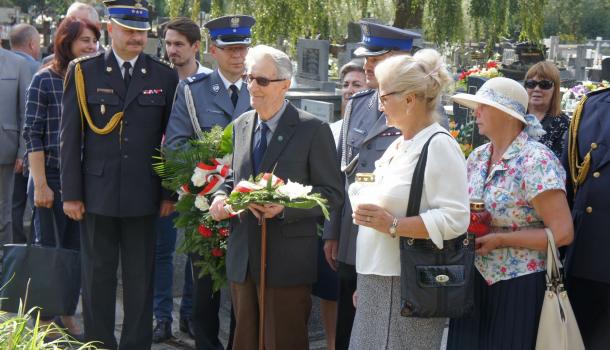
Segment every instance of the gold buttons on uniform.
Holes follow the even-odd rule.
[[[590,207],[588,207],[585,209],[587,213],[590,213],[588,214],[592,213],[593,209],[593,208],[589,206]]]
[[[591,143],[591,149],[597,149],[598,146],[597,143]]]
[[[600,172],[595,172],[592,174],[594,178],[599,178],[600,176]]]

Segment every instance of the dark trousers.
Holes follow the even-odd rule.
[[[53,204],[51,208],[36,208],[36,214],[33,218],[33,222],[32,226],[35,227],[38,244],[45,246],[56,246],[54,230],[57,229],[60,242],[58,245],[64,248],[75,250],[80,250],[80,231],[78,222],[75,221],[66,216],[63,210],[63,203],[61,200],[59,169],[45,168],[47,184],[53,192],[54,196]],[[77,288],[71,291],[73,303],[67,315],[74,315],[77,307],[81,284],[79,275],[79,281],[74,284]],[[32,208],[34,205],[34,182],[30,181],[28,187],[28,195]],[[47,317],[42,319],[48,320]]]
[[[28,198],[28,196],[26,192],[28,187],[28,177],[20,173],[14,175],[13,199],[12,204],[12,243],[26,243],[26,232],[24,232],[24,215]],[[33,200],[32,203],[32,208],[33,206]]]
[[[264,337],[266,350],[282,350],[287,349],[294,350],[309,349],[308,322],[311,309],[311,285],[290,287],[266,287],[265,298],[265,332]],[[248,276],[244,283],[230,283],[234,309],[237,321],[234,342],[235,349],[256,349],[258,345],[259,305],[257,284]]]
[[[120,255],[123,288],[123,306],[124,316],[120,342],[118,348],[124,350],[150,350],[152,343],[152,316],[154,252],[156,239],[155,225],[159,215],[125,218],[86,214],[81,226],[81,240],[83,295],[83,316],[86,341],[102,341],[100,348],[117,349],[117,343],[114,335],[117,280],[117,270]]]
[[[174,252],[176,248],[177,231],[174,225],[173,221],[177,216],[177,212],[167,217],[162,217],[157,220],[157,235],[155,255],[154,290],[153,308],[156,321],[164,320],[172,322],[173,295],[172,297],[173,285],[174,267],[173,262]],[[192,314],[192,301],[193,277],[191,265],[189,256],[187,258],[184,271],[184,281],[180,309],[180,318],[190,319]]]
[[[213,283],[210,275],[206,275],[199,277],[200,270],[195,264],[200,260],[199,256],[191,254],[190,257],[193,264],[193,276],[194,280],[193,299],[193,307],[192,318],[195,334],[196,350],[207,350],[224,349],[218,338],[219,328],[220,291],[213,292]],[[233,335],[235,327],[235,318],[232,307],[231,312],[231,318],[229,339],[227,349],[231,349],[233,342]]]
[[[570,277],[568,280],[568,293],[579,327],[586,349],[591,350],[605,350],[610,349],[610,284],[581,278]]]
[[[336,331],[336,337],[335,346],[337,350],[345,349],[349,348],[351,333],[356,310],[355,309],[353,303],[353,295],[356,290],[357,280],[357,275],[355,270],[355,266],[339,262],[338,271],[339,281],[337,322]]]

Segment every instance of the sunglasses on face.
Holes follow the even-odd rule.
[[[285,79],[270,79],[262,77],[255,77],[251,74],[247,74],[242,76],[242,78],[247,84],[251,84],[255,80],[259,86],[265,87],[269,85],[269,84],[273,82],[277,82],[287,80]]]
[[[533,89],[537,87],[535,86],[539,86],[541,89],[546,90],[551,89],[553,86],[553,82],[549,80],[542,80],[538,81],[531,79],[524,81],[524,86],[528,89]]]

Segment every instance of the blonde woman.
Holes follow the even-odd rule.
[[[353,216],[356,224],[360,225],[357,241],[356,258],[356,270],[358,274],[356,297],[356,314],[349,349],[439,349],[446,320],[442,318],[408,318],[400,316],[400,264],[399,237],[431,239],[437,246],[442,247],[443,241],[457,237],[467,230],[469,218],[465,160],[456,141],[449,135],[437,135],[429,145],[429,154],[424,181],[420,215],[405,218],[413,172],[423,146],[434,133],[447,131],[437,123],[437,112],[438,100],[442,90],[451,80],[443,66],[441,56],[434,50],[421,50],[412,57],[398,56],[389,58],[376,66],[375,75],[379,82],[380,106],[386,116],[388,125],[396,127],[402,134],[388,148],[382,157],[376,162],[375,183],[361,195],[367,200],[356,200],[351,203],[359,202]]]

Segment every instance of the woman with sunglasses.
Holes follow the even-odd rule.
[[[528,104],[528,113],[535,115],[542,125],[546,133],[538,140],[552,150],[558,158],[561,158],[564,140],[569,124],[569,120],[566,114],[562,113],[560,104],[561,100],[560,91],[560,75],[559,71],[553,63],[546,61],[542,61],[537,63],[530,68],[526,75],[524,85],[528,94],[529,99]]]

